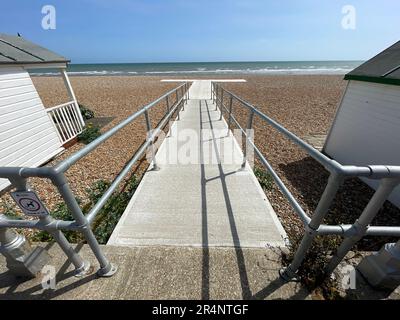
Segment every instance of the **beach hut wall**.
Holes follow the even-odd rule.
[[[349,81],[324,146],[323,151],[328,155],[342,164],[361,165],[381,164],[392,165],[400,165],[400,42],[397,43],[363,64],[345,76],[345,79]],[[397,187],[388,199],[400,208],[400,187]],[[378,185],[377,181],[369,179],[363,179],[367,184],[376,189]]]
[[[21,167],[37,167],[47,162],[64,150],[64,143],[76,137],[82,130],[84,125],[75,96],[65,71],[68,60],[61,56],[20,37],[0,34],[0,167],[6,166]],[[60,70],[68,91],[71,101],[57,107],[46,109],[43,104],[27,70],[33,68],[56,68]],[[0,191],[10,185],[9,181],[5,179],[0,179]]]

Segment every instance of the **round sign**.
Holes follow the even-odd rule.
[[[41,208],[40,204],[36,201],[32,199],[28,198],[22,198],[18,200],[21,207],[28,211],[33,212],[37,211]]]

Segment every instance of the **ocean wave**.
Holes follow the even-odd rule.
[[[195,70],[168,70],[138,71],[106,70],[74,71],[68,71],[69,76],[100,76],[133,75],[152,75],[175,74],[249,74],[321,74],[344,74],[352,70],[351,66],[341,67],[326,67],[306,66],[298,68],[279,68],[275,66],[273,67],[253,69],[249,68],[243,69],[214,69],[198,68]],[[54,72],[32,72],[33,75],[38,76],[56,76],[60,73]]]

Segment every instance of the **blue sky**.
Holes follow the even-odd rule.
[[[4,1],[1,5],[0,18],[0,32],[15,34],[19,32],[25,37],[57,52],[71,59],[73,63],[119,62],[236,61],[267,61],[332,60],[364,60],[369,58],[400,39],[400,0],[394,0],[304,0],[300,1],[292,0],[248,0],[112,0],[49,0],[45,1],[27,0]],[[56,9],[56,30],[43,30],[41,24],[43,16],[41,12],[42,6],[52,4]],[[356,30],[346,30],[342,28],[342,6],[351,4],[356,10]]]

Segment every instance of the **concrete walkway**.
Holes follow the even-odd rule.
[[[7,299],[57,299],[64,300],[68,299],[79,300],[106,299],[290,299],[311,299],[310,294],[302,287],[300,283],[292,282],[285,283],[279,276],[278,271],[281,267],[279,249],[261,249],[211,248],[208,249],[185,247],[124,247],[102,246],[102,250],[111,261],[119,267],[117,272],[112,278],[98,278],[95,272],[98,268],[98,264],[88,245],[79,245],[75,248],[83,258],[91,262],[94,271],[82,277],[74,277],[73,268],[57,244],[41,244],[47,248],[52,258],[50,264],[56,268],[56,288],[45,290],[41,284],[46,274],[42,274],[31,280],[17,278],[7,271],[5,259],[0,254],[0,300]]]
[[[174,122],[168,136],[162,143],[156,156],[156,161],[161,170],[157,171],[149,170],[145,175],[107,244],[123,246],[154,246],[158,245],[208,247],[249,247],[284,246],[285,233],[278,219],[257,180],[248,164],[244,170],[240,170],[243,154],[232,133],[228,131],[225,119],[220,119],[220,112],[211,101],[211,82],[203,80],[194,82],[190,90],[190,99],[180,115],[180,119]]]

